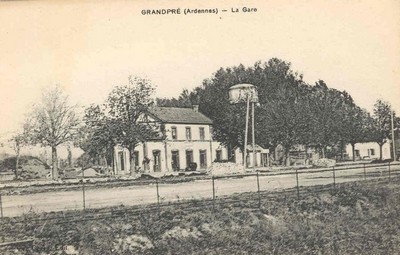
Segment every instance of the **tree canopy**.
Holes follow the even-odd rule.
[[[112,164],[114,146],[119,145],[129,149],[131,162],[131,171],[134,171],[134,149],[138,144],[160,136],[159,127],[154,123],[149,122],[146,118],[148,110],[153,104],[153,99],[154,87],[149,80],[136,77],[129,77],[128,84],[114,87],[108,96],[106,101],[101,105],[93,105],[86,109],[84,118],[85,126],[82,131],[83,135],[81,146],[91,157],[104,157],[108,159],[108,164]]]
[[[231,86],[241,83],[250,83],[257,87],[259,98],[259,104],[256,109],[256,143],[264,147],[273,148],[280,143],[285,149],[286,155],[296,144],[311,145],[318,149],[325,158],[327,149],[337,147],[343,151],[344,145],[348,143],[352,144],[379,139],[373,139],[369,122],[369,114],[356,105],[352,97],[346,92],[331,88],[321,79],[313,85],[305,83],[302,75],[292,70],[291,63],[276,58],[272,58],[266,62],[257,62],[249,68],[242,65],[218,69],[211,78],[205,79],[201,85],[196,87],[191,91],[184,90],[178,98],[166,99],[159,99],[158,103],[162,106],[170,106],[185,107],[198,103],[200,111],[213,120],[213,134],[215,139],[221,142],[229,148],[244,148],[245,110],[245,104],[230,105],[228,91]],[[381,119],[379,123],[387,125],[387,119]],[[383,137],[388,138],[388,132],[381,132]],[[379,111],[386,111],[381,107]]]

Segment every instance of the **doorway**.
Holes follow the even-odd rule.
[[[206,169],[207,167],[207,161],[206,150],[200,150],[200,169]]]
[[[119,152],[118,153],[119,158],[120,162],[120,171],[124,171],[125,169],[124,153],[125,152],[121,151]]]
[[[179,151],[175,150],[173,151],[172,152],[172,167],[173,171],[179,171],[180,167],[179,160]]]
[[[193,151],[191,150],[186,150],[186,167],[189,168],[190,168],[190,164],[193,162]]]
[[[160,172],[161,170],[160,155],[160,153],[161,155],[160,150],[154,150],[153,153],[153,163],[154,161],[153,170],[155,172]]]
[[[139,165],[139,151],[134,151],[134,166],[135,170],[138,169]]]

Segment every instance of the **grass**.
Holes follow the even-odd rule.
[[[77,211],[41,214],[31,213],[18,218],[5,218],[0,221],[0,242],[5,242],[34,238],[33,245],[10,247],[0,247],[0,254],[73,254],[74,250],[78,254],[396,254],[400,253],[400,238],[397,233],[400,226],[400,206],[398,202],[400,198],[400,178],[393,178],[391,183],[356,182],[337,185],[335,192],[319,192],[310,188],[299,201],[294,193],[277,195],[263,199],[259,209],[255,194],[245,194],[228,197],[224,203],[216,203],[214,207],[211,201],[197,201],[206,204],[201,207],[190,207],[182,205],[163,207],[157,210],[151,207],[143,207],[133,213],[128,212],[130,208],[121,207],[119,212],[126,210],[126,213],[112,214],[117,208],[108,209],[107,217],[99,217],[98,210],[91,210],[84,213]]]

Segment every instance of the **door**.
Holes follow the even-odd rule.
[[[153,153],[153,163],[154,161],[153,170],[155,172],[159,172],[161,171],[160,154],[161,154],[159,150],[154,150]]]
[[[139,152],[138,151],[134,151],[134,159],[135,169],[138,169],[139,165]]]
[[[125,152],[122,151],[118,152],[118,153],[120,164],[120,171],[124,171],[125,169],[124,153]]]
[[[191,150],[187,150],[186,153],[186,167],[189,168],[191,163],[193,162],[193,151]]]
[[[207,167],[207,161],[206,150],[200,150],[200,169],[206,169]]]
[[[179,162],[179,151],[172,151],[172,167],[173,171],[179,171],[180,167]]]
[[[222,159],[222,151],[220,150],[216,150],[216,162],[220,162]]]

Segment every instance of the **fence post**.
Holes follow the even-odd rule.
[[[260,188],[259,177],[259,173],[257,170],[257,181],[258,195],[258,203],[259,201],[258,207],[261,208],[261,199]]]
[[[84,180],[85,182],[84,177],[84,170],[82,170],[82,190],[83,194],[82,192],[83,198],[83,209],[84,211],[86,207],[85,203],[86,205],[85,196],[85,187]]]
[[[391,173],[390,162],[388,162],[388,166],[389,178],[389,182],[391,182]]]
[[[297,191],[297,196],[298,200],[300,200],[299,187],[298,171],[298,170],[296,167],[296,177]]]
[[[333,184],[334,190],[336,187],[336,183],[335,170],[335,166],[333,166]]]
[[[0,215],[2,219],[3,217],[3,213],[2,200],[2,196],[0,193]]]
[[[363,164],[364,174],[364,180],[366,180],[366,170],[365,163]]]
[[[215,209],[215,189],[214,176],[212,176],[212,184],[213,198],[213,212]]]
[[[157,198],[157,202],[158,208],[160,204],[159,195],[159,187],[158,178],[156,181],[156,186]]]

